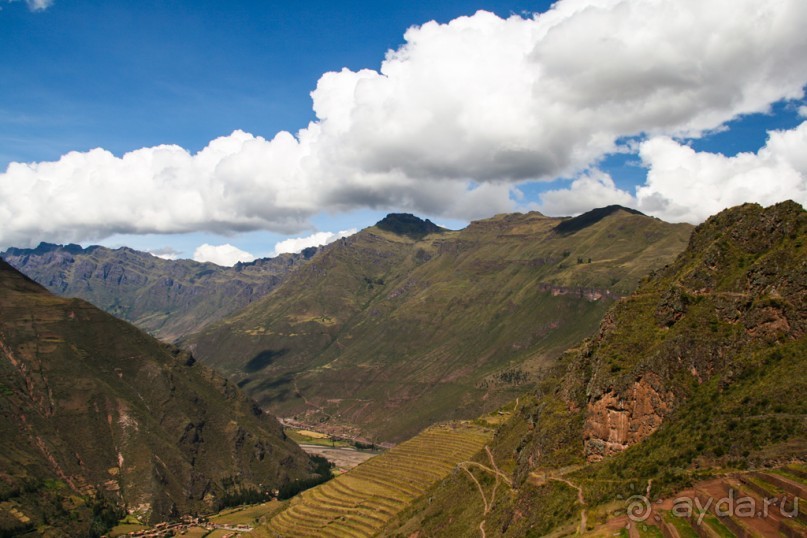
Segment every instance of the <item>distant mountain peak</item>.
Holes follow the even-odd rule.
[[[73,255],[80,254],[86,252],[90,252],[95,249],[99,248],[97,245],[91,246],[86,249],[77,244],[72,243],[64,245],[45,242],[41,242],[34,248],[22,248],[10,247],[2,254],[13,256],[18,256],[31,255],[38,256],[54,252],[63,251]]]
[[[167,260],[127,247],[111,248],[95,245],[84,248],[75,244],[61,245],[43,242],[33,249],[10,248],[0,254],[0,258],[57,294],[82,298],[111,313],[138,325],[142,329],[168,341],[172,341],[241,308],[270,291],[291,272],[312,258],[319,249],[315,246],[304,250],[302,254],[284,254],[275,258],[262,258],[230,268],[186,259]]]
[[[424,220],[414,215],[406,213],[390,213],[383,219],[376,224],[376,228],[416,239],[419,239],[431,233],[441,233],[446,230],[438,226],[427,219]]]
[[[645,214],[637,210],[618,205],[610,205],[605,207],[593,209],[587,212],[572,218],[563,221],[555,227],[555,231],[562,234],[569,234],[574,233],[594,224],[607,217],[619,211],[623,211],[631,214],[645,216]]]

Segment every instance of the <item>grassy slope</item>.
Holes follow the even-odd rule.
[[[563,356],[546,376],[535,396],[521,400],[519,413],[500,428],[491,446],[501,468],[511,469],[514,489],[499,494],[488,514],[467,478],[454,474],[427,493],[430,502],[419,502],[386,528],[385,536],[407,536],[416,528],[422,536],[473,536],[484,519],[487,536],[541,536],[557,532],[573,533],[581,510],[575,487],[580,487],[589,511],[589,528],[603,521],[609,504],[644,491],[651,479],[653,496],[670,494],[695,481],[727,470],[780,464],[804,457],[807,452],[805,421],[807,404],[802,394],[807,383],[807,324],[804,307],[807,302],[807,218],[803,209],[791,202],[765,209],[750,204],[721,213],[697,229],[688,248],[672,266],[642,285],[634,296],[613,307],[593,340]],[[587,463],[583,440],[587,406],[607,390],[622,390],[650,370],[657,374],[676,402],[659,429],[648,438],[617,455],[596,463]]]
[[[243,488],[277,487],[284,482],[309,475],[309,459],[292,441],[286,440],[277,421],[259,411],[236,387],[202,365],[192,363],[189,355],[163,345],[146,334],[80,300],[55,297],[0,260],[0,496],[5,505],[0,512],[8,513],[16,507],[36,525],[77,525],[67,533],[85,534],[93,516],[93,499],[103,498],[109,506],[124,506],[156,521],[180,512],[212,509],[221,495]]]
[[[573,233],[558,234],[553,228],[561,221],[536,214],[504,215],[477,222],[462,231],[437,233],[415,238],[372,227],[327,248],[271,295],[188,340],[199,358],[236,378],[247,391],[278,414],[296,415],[303,420],[356,428],[368,436],[391,441],[408,437],[434,421],[477,416],[530,389],[548,359],[592,332],[610,303],[609,299],[591,300],[584,294],[627,294],[652,267],[661,267],[683,249],[690,226],[672,225],[617,209],[598,222]]]

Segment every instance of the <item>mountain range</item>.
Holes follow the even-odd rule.
[[[100,246],[58,245],[42,243],[34,249],[10,248],[0,255],[7,262],[54,293],[69,297],[79,297],[120,318],[130,322],[163,340],[170,341],[199,330],[205,325],[235,312],[272,290],[287,274],[303,264],[317,252],[317,247],[308,248],[297,254],[282,254],[274,258],[264,258],[230,267],[187,260],[168,260],[125,247],[112,249]]]
[[[533,387],[547,360],[592,333],[611,302],[630,292],[649,271],[667,264],[683,249],[692,226],[668,224],[624,207],[608,206],[571,218],[549,218],[538,213],[499,215],[453,232],[409,214],[391,214],[374,226],[328,246],[227,268],[185,260],[165,260],[132,249],[42,244],[35,249],[9,249],[1,256],[26,274],[59,295],[79,297],[163,339],[187,346],[200,360],[222,372],[270,410],[292,420],[343,435],[377,441],[401,441],[438,420],[474,417]]]
[[[714,479],[719,487],[735,487],[735,473],[759,491],[805,491],[798,464],[807,452],[807,404],[802,394],[807,382],[807,213],[793,201],[765,208],[751,203],[721,212],[697,227],[669,224],[615,205],[571,218],[549,218],[537,213],[498,215],[454,232],[408,214],[391,214],[371,228],[286,263],[285,270],[240,267],[248,275],[236,286],[257,289],[265,277],[276,280],[261,296],[234,307],[216,290],[218,279],[238,278],[239,269],[212,268],[195,292],[221,298],[215,316],[173,296],[169,302],[184,320],[173,335],[181,347],[164,343],[80,299],[57,297],[0,260],[0,531],[6,535],[99,535],[126,512],[151,522],[215,510],[229,500],[319,480],[316,466],[246,394],[285,418],[323,430],[375,441],[400,441],[437,422],[451,420],[352,475],[273,510],[258,534],[280,529],[354,536],[536,536],[573,534],[651,536],[681,522],[651,522],[651,528],[624,529],[626,498],[659,499]],[[121,295],[134,312],[143,298],[165,292],[160,271],[178,271],[189,283],[195,262],[156,262],[135,250],[45,246],[29,251],[10,249],[6,253],[52,282],[85,282],[72,288]],[[711,517],[708,527],[682,526],[679,535],[753,535],[744,522]],[[780,515],[759,527],[798,537],[803,524]],[[95,254],[120,257],[76,280],[73,274]],[[780,475],[753,473],[787,465]],[[469,452],[449,454],[459,444]]]
[[[290,275],[270,293],[241,310],[179,341],[199,359],[228,376],[273,413],[332,432],[380,441],[400,442],[436,421],[475,417],[534,388],[542,372],[556,355],[593,333],[606,310],[621,297],[630,293],[650,271],[670,264],[685,246],[692,228],[689,224],[671,224],[613,205],[573,218],[552,218],[536,213],[502,215],[474,222],[460,231],[450,231],[411,215],[391,214],[374,226],[329,245]]]

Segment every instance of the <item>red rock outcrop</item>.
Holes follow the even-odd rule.
[[[657,430],[664,418],[672,409],[675,396],[670,392],[664,392],[659,379],[655,374],[647,373],[621,394],[611,391],[605,393],[597,399],[589,401],[584,428],[585,453],[589,461],[596,461],[619,452],[644,439]]]

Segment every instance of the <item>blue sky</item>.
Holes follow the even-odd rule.
[[[803,3],[784,0],[769,8],[777,22],[766,27],[756,2],[714,2],[737,20],[701,13],[698,1],[668,1],[674,17],[656,20],[642,0],[566,0],[555,7],[555,21],[543,16],[552,2],[460,1],[410,2],[138,1],[39,1],[0,1],[0,191],[6,202],[0,209],[3,246],[72,241],[171,251],[190,258],[197,246],[229,244],[258,256],[269,255],[284,238],[365,227],[394,209],[415,212],[452,227],[502,211],[535,209],[550,214],[570,214],[608,203],[623,203],[670,220],[696,221],[737,201],[771,202],[788,196],[803,203],[805,170],[795,154],[803,150],[805,43],[794,28],[807,17]],[[117,160],[128,152],[170,143],[192,155],[237,130],[261,140],[238,139],[239,149],[238,171],[222,176],[179,154],[156,160],[116,187],[110,186],[137,165]],[[657,56],[636,37],[637,19],[653,41],[672,50]],[[87,154],[77,163],[65,163],[61,156],[103,147],[110,155]],[[406,51],[387,64],[386,72],[357,75],[363,69],[379,71],[387,50]],[[237,190],[226,211],[204,205]],[[297,136],[295,144],[281,145],[272,141],[281,130]],[[155,181],[141,200],[130,183]],[[773,189],[763,177],[782,175],[782,166],[788,179]],[[194,173],[210,173],[207,187],[194,187]],[[604,38],[618,43],[611,53],[598,57]],[[752,43],[738,51],[732,38],[741,35]],[[406,35],[407,29],[433,20],[439,23]],[[9,163],[62,163],[13,169]],[[310,145],[299,132],[315,123]],[[721,50],[692,55],[707,42]],[[422,110],[431,113],[422,123],[409,122]],[[471,17],[479,10],[491,11],[497,17]],[[768,147],[770,130],[783,134]],[[310,93],[322,82],[314,106]],[[182,187],[165,178],[181,175]],[[714,202],[692,208],[704,196]]]
[[[5,82],[0,88],[1,138],[0,167],[11,161],[53,160],[69,151],[103,147],[117,154],[143,147],[172,142],[196,152],[214,138],[239,129],[269,138],[280,130],[297,131],[314,118],[309,94],[324,71],[378,67],[387,49],[399,47],[407,27],[431,20],[442,22],[486,8],[501,15],[546,9],[551,2],[497,2],[481,1],[395,2],[257,1],[253,0],[131,1],[108,0],[102,1],[58,0],[47,9],[32,13],[23,2],[5,3],[0,18],[0,74]]]

